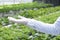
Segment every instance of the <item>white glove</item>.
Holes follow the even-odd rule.
[[[20,16],[17,17],[20,19],[16,19],[12,17],[8,17],[8,20],[15,23],[23,24],[27,24],[29,20],[30,22],[31,19]]]

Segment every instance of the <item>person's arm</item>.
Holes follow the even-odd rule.
[[[44,23],[43,22],[32,19],[25,18],[19,19],[17,19],[10,17],[8,19],[13,22],[18,23],[20,23],[21,25],[21,23],[26,25],[34,29],[35,30],[45,33],[55,35],[59,34],[58,26],[57,28],[54,24],[50,24]]]

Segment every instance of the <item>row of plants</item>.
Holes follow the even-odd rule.
[[[40,16],[46,15],[50,14],[54,12],[60,11],[60,6],[56,6],[58,7],[53,7],[45,8],[41,8],[37,10],[26,10],[20,13],[20,15],[32,18]]]
[[[59,16],[60,18],[60,11],[56,11],[58,12],[55,12],[51,14],[46,15],[37,17],[34,19],[38,20],[48,23],[55,23],[55,22],[58,18]]]
[[[7,12],[11,10],[14,11],[18,10],[31,9],[37,8],[37,9],[41,8],[45,8],[53,6],[51,4],[47,4],[43,3],[34,2],[32,3],[21,4],[17,4],[7,5],[0,6],[0,12]]]
[[[45,8],[43,8],[36,10],[26,10],[18,14],[20,15],[31,18],[35,18],[41,16],[52,14],[52,13],[60,11],[60,6],[55,7]],[[3,18],[0,18],[0,24],[7,25],[8,24],[8,20],[6,19],[7,17]],[[4,24],[2,23],[6,23],[7,24]],[[3,21],[4,19],[4,22]]]

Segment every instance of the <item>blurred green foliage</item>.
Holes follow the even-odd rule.
[[[0,18],[0,40],[60,40],[60,36],[58,35],[56,37],[52,37],[52,35],[46,34],[45,33],[37,32],[36,30],[34,30],[26,26],[26,25],[20,25],[20,24],[15,25],[14,23],[11,23],[12,26],[11,27],[4,27],[6,25],[10,24],[7,18],[7,17]],[[31,8],[34,8],[32,7],[30,8],[30,6],[28,7],[30,10],[25,10],[25,11],[23,11],[21,14],[18,14],[29,18],[33,18],[33,19],[39,20],[39,21],[42,21],[47,23],[54,23],[56,20],[60,16],[60,6],[57,6],[57,7],[50,7],[48,6],[48,8],[41,8],[42,6],[40,7],[39,5],[38,8],[40,8],[40,9],[37,10],[32,10]],[[11,9],[9,7],[11,7],[11,5],[6,7],[8,7],[8,10]],[[24,10],[27,6],[23,6],[24,7]],[[33,4],[29,4],[29,5],[33,5]],[[15,4],[14,6],[18,4]],[[25,4],[25,5],[28,5],[28,4]],[[6,10],[2,8],[1,9]],[[36,35],[36,33],[39,33]],[[36,8],[37,6],[35,6]],[[19,8],[17,8],[18,10]],[[15,10],[14,8],[13,10]],[[1,12],[3,12],[2,10]],[[20,5],[20,4],[19,4]],[[36,4],[37,5],[37,4]],[[45,5],[45,4],[44,4]],[[16,6],[17,7],[17,6]],[[15,7],[14,7],[15,8]],[[7,9],[7,8],[6,8]]]
[[[37,10],[26,10],[19,14],[26,17],[33,18],[40,16],[48,15],[53,13],[57,11],[60,11],[60,6],[56,6],[58,7],[53,7],[45,8],[41,8]]]
[[[9,12],[10,10],[14,11],[18,10],[31,9],[38,8],[36,9],[42,8],[51,7],[52,5],[51,4],[47,4],[43,3],[34,2],[32,3],[21,4],[17,4],[7,5],[0,6],[0,12]]]

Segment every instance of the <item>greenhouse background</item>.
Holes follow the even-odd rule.
[[[54,36],[50,34],[45,34],[47,33],[40,32],[28,27],[28,26],[21,24],[17,24],[9,21],[8,18],[9,17],[13,17],[18,19],[18,15],[25,16],[23,17],[34,19],[39,21],[43,21],[45,23],[53,24],[60,15],[60,0],[0,0],[0,40],[60,40],[60,35],[55,36],[54,34]]]

